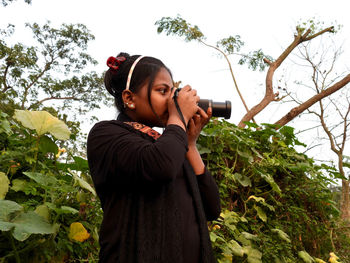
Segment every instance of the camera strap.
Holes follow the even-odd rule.
[[[154,139],[155,140],[156,140],[162,135],[158,133],[158,132],[154,130],[150,127],[141,123],[135,122],[124,122],[124,123],[129,125],[133,127],[135,129],[148,135]]]
[[[180,89],[176,89],[174,93],[173,99],[177,110],[181,120],[183,123],[186,129],[187,129],[187,125],[186,123],[183,115],[177,100],[179,91],[180,91]]]

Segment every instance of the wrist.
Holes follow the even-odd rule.
[[[180,126],[185,132],[186,130],[186,128],[181,120],[178,116],[170,115],[168,119],[167,124],[168,125],[172,124]]]
[[[196,141],[188,141],[188,147],[189,149],[198,151]]]

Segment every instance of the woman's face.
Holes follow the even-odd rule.
[[[168,99],[170,98],[171,90],[173,86],[173,81],[171,76],[165,68],[161,68],[155,77],[154,82],[151,89],[151,93],[150,97],[154,112],[153,112],[150,104],[148,98],[148,88],[149,82],[146,82],[140,89],[138,93],[134,94],[134,98],[135,108],[132,114],[133,119],[139,122],[143,123],[147,125],[152,126],[164,127],[166,124],[169,116],[168,111]]]

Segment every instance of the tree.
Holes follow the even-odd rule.
[[[319,123],[319,127],[327,137],[323,140],[326,140],[332,152],[336,155],[338,171],[342,182],[340,206],[341,214],[341,218],[350,222],[350,199],[349,178],[346,173],[347,159],[344,152],[347,140],[349,140],[350,110],[350,95],[348,89],[342,89],[336,94],[332,94],[328,96],[323,100],[319,100],[314,106],[307,107],[307,112],[315,116]],[[315,94],[312,98],[320,96],[336,86],[340,79],[344,80],[343,75],[335,72],[336,64],[339,57],[342,52],[340,48],[334,47],[334,49],[322,47],[317,52],[313,52],[314,46],[306,44],[299,48],[300,58],[304,63],[304,70],[307,70],[310,77],[302,81],[297,82],[299,87],[309,88]],[[303,105],[297,98],[296,95],[289,93],[289,97],[298,104]]]
[[[80,115],[100,107],[101,103],[109,103],[104,91],[102,76],[94,72],[83,72],[90,65],[95,65],[98,63],[86,52],[89,42],[95,38],[84,25],[80,24],[75,25],[69,24],[64,24],[59,28],[51,27],[49,21],[46,25],[41,26],[36,23],[25,25],[33,32],[33,38],[38,44],[34,46],[27,46],[22,43],[18,43],[11,45],[6,43],[4,39],[13,36],[14,32],[14,25],[9,25],[6,30],[1,30],[1,34],[4,38],[0,40],[0,83],[1,97],[0,108],[6,112],[11,112],[15,108],[33,110],[45,109],[45,105],[52,105],[55,103],[55,110],[66,112],[74,108],[76,113]],[[51,104],[44,104],[49,101]]]
[[[297,26],[293,41],[290,44],[275,60],[267,56],[260,50],[245,54],[239,52],[244,43],[239,36],[225,38],[217,42],[216,45],[210,45],[206,43],[204,35],[197,26],[193,26],[179,16],[175,18],[165,17],[156,22],[158,33],[164,32],[168,35],[176,35],[181,37],[185,37],[185,41],[197,41],[216,50],[223,55],[228,64],[235,87],[247,112],[239,122],[238,127],[245,128],[249,121],[254,121],[253,117],[261,112],[272,102],[278,102],[291,95],[289,91],[284,94],[280,94],[280,90],[273,86],[273,81],[275,72],[290,55],[300,48],[310,45],[315,39],[330,33],[336,33],[335,27],[323,27],[323,24],[310,20]],[[339,54],[335,51],[335,56],[328,70],[320,66],[323,56],[318,63],[314,64],[310,58],[306,54],[304,58],[310,63],[313,70],[311,74],[315,92],[310,97],[295,101],[298,105],[290,110],[286,115],[281,117],[274,125],[275,129],[279,129],[304,112],[312,112],[317,115],[330,143],[332,151],[337,154],[338,164],[338,172],[331,172],[332,175],[342,179],[342,189],[341,214],[343,219],[348,219],[350,214],[349,185],[349,179],[345,177],[344,166],[347,166],[344,154],[345,143],[347,139],[349,122],[350,101],[346,87],[350,81],[350,75],[348,70],[329,81],[330,73],[334,71],[334,64],[335,60]],[[240,56],[238,63],[243,64],[247,63],[250,68],[254,70],[258,68],[261,70],[268,68],[265,84],[265,95],[263,99],[249,110],[237,86],[230,61],[228,55],[236,55]],[[338,122],[334,123],[329,127],[325,119],[326,115],[325,111],[326,107],[328,112],[329,106],[333,106],[341,118]],[[336,102],[335,99],[336,92],[343,92]],[[319,111],[315,112],[316,105],[319,105]],[[305,93],[305,90],[299,90],[299,93]],[[334,115],[329,117],[334,119]],[[328,106],[324,106],[326,102]],[[342,131],[335,131],[338,129]]]
[[[274,92],[273,81],[274,73],[291,53],[297,47],[302,43],[306,43],[326,33],[334,33],[335,30],[333,26],[325,28],[319,29],[315,26],[315,22],[311,20],[303,25],[297,26],[293,41],[281,54],[275,61],[260,50],[244,54],[238,53],[245,42],[241,41],[239,36],[231,36],[218,41],[215,46],[206,43],[204,35],[197,26],[193,26],[179,16],[175,18],[164,17],[156,22],[158,33],[165,31],[167,35],[173,34],[181,37],[184,36],[186,41],[197,41],[205,45],[215,49],[223,55],[228,63],[235,87],[247,112],[242,118],[238,125],[239,127],[243,127],[272,102],[281,100],[278,92]],[[250,109],[247,106],[239,90],[235,80],[231,64],[228,58],[229,55],[238,55],[242,58],[237,63],[242,64],[247,63],[250,68],[263,70],[268,67],[265,86],[265,96],[260,102]],[[350,81],[350,73],[342,79],[321,93],[305,101],[297,107],[292,109],[289,113],[276,122],[277,126],[281,127],[285,125],[312,105],[347,85]]]

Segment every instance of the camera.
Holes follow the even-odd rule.
[[[215,117],[222,117],[226,119],[229,119],[231,116],[231,102],[226,100],[225,102],[215,102],[211,100],[207,99],[200,99],[198,103],[198,106],[202,108],[206,113],[207,111],[207,110],[210,106],[212,109],[212,116]],[[177,88],[174,95],[174,99],[177,98],[178,94],[181,90],[181,88]]]
[[[226,100],[225,102],[215,102],[211,100],[205,99],[200,99],[198,103],[199,108],[200,107],[206,112],[209,107],[213,108],[212,109],[212,116],[215,117],[222,117],[226,119],[229,119],[231,116],[231,102]]]

